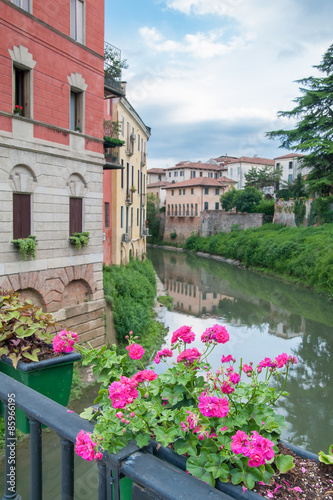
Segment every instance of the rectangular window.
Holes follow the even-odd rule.
[[[233,176],[233,169],[231,166],[230,171],[230,175]]]
[[[140,134],[138,134],[138,151],[140,151]]]
[[[69,213],[69,231],[70,235],[71,235],[76,232],[82,233],[82,198],[70,198]]]
[[[186,190],[184,188],[183,190],[183,195],[187,194],[186,193]]]
[[[137,226],[139,226],[139,208],[137,208]]]
[[[171,176],[171,172],[169,172],[169,179]]]
[[[206,187],[204,189],[204,194],[207,195],[209,194],[209,189],[210,188]]]
[[[174,196],[174,190],[172,190],[171,193],[172,196]]]
[[[75,40],[81,43],[84,43],[84,5],[83,1],[79,0],[71,0],[70,19],[70,36]]]
[[[203,175],[203,172],[201,170],[200,172],[200,177],[204,176]]]
[[[184,176],[184,171],[180,171],[180,176]]]
[[[120,221],[120,227],[123,228],[124,226],[124,206],[121,206],[121,212],[120,216],[121,214]]]
[[[125,130],[125,121],[124,116],[121,116],[121,132],[122,136],[124,136]]]
[[[108,228],[110,227],[110,206],[109,202],[105,202],[104,205],[104,215],[105,227]]]
[[[290,174],[288,176],[288,182],[291,183],[293,182],[293,176],[294,175]]]
[[[196,171],[191,171],[190,177],[193,178],[197,177],[196,176]]]
[[[130,193],[129,192],[130,173],[129,170],[129,163],[127,163],[126,170],[126,194]]]
[[[124,186],[124,162],[122,158],[121,163],[121,187],[123,190]]]
[[[138,169],[138,194],[140,194],[140,172]]]
[[[182,191],[183,190],[179,189],[179,195],[181,195]]]
[[[70,130],[74,130],[83,131],[83,92],[76,92],[72,90],[70,92]]]
[[[30,90],[30,70],[26,70],[18,68],[14,66],[13,71],[14,102],[14,108],[19,110],[18,114],[19,114],[28,118],[31,118]]]
[[[24,238],[28,237],[31,233],[31,195],[29,194],[13,193],[13,239]]]
[[[174,177],[178,177],[178,172],[174,172]]]
[[[194,193],[194,189],[192,187],[191,189],[191,195],[195,194]]]
[[[219,195],[220,193],[220,188],[215,188],[215,195]]]
[[[131,186],[135,187],[134,186],[134,167],[132,164],[132,179]]]
[[[219,210],[219,202],[215,202],[215,210]]]
[[[204,202],[204,210],[208,210],[208,202]]]
[[[289,169],[292,169],[293,167],[293,163],[291,160],[289,163]]]
[[[237,173],[239,176],[240,172],[240,167],[237,167]]]
[[[12,0],[12,3],[19,7],[28,12],[30,12],[30,1],[28,0]]]

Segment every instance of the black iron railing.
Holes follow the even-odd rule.
[[[130,500],[129,496],[120,496],[120,481],[122,477],[127,477],[133,481],[132,492],[132,499],[149,500],[176,500],[191,498],[191,500],[231,500],[230,496],[215,489],[187,474],[176,466],[154,455],[158,451],[153,445],[140,450],[134,441],[114,456],[104,452],[103,457],[97,464],[99,474],[98,487],[92,499],[105,500]],[[42,423],[57,432],[61,446],[61,500],[74,500],[74,444],[78,433],[82,429],[86,432],[93,432],[93,424],[81,418],[75,413],[68,413],[66,408],[18,382],[4,374],[0,372],[0,398],[4,405],[6,436],[7,443],[15,443],[15,433],[11,425],[12,399],[16,400],[14,405],[24,411],[30,422],[30,496],[31,500],[42,500],[42,481],[43,477],[42,462]],[[6,468],[6,482],[5,493],[1,500],[20,500],[15,481],[11,483],[11,468],[16,465],[12,460],[14,455],[10,447],[6,446],[5,458]],[[48,496],[48,500],[54,500]]]

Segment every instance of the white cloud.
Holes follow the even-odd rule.
[[[168,8],[173,9],[188,15],[190,14],[203,15],[209,14],[218,15],[233,15],[236,9],[244,0],[166,0],[166,4]]]
[[[176,54],[189,54],[194,57],[206,59],[222,55],[239,48],[245,44],[245,37],[233,37],[226,43],[222,43],[223,34],[223,30],[212,30],[207,33],[199,32],[192,34],[186,34],[181,41],[167,40],[156,28],[142,27],[139,31],[141,37],[144,42],[152,51]]]

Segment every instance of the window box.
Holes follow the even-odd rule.
[[[69,238],[69,240],[70,244],[74,246],[78,249],[79,249],[83,246],[87,246],[88,245],[90,233],[88,232],[84,232],[80,233],[78,232],[74,232]]]
[[[35,255],[37,244],[36,236],[31,235],[26,238],[20,238],[12,240],[12,245],[19,250],[23,258],[23,260],[27,260],[27,256],[34,258],[35,258]]]

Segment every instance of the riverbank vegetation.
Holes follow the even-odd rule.
[[[166,333],[165,328],[160,322],[156,321],[153,310],[156,293],[156,278],[154,269],[152,264],[148,259],[142,261],[138,260],[132,260],[125,266],[114,266],[104,267],[103,273],[105,298],[112,308],[114,324],[119,345],[124,349],[127,344],[126,337],[130,331],[139,336],[140,343],[144,348],[146,352],[144,360],[148,363],[152,356],[162,343]]]
[[[200,237],[193,235],[187,239],[184,245],[184,249],[199,252],[205,252],[237,260],[247,267],[253,267],[269,271],[270,273],[289,278],[312,287],[317,291],[333,297],[333,224],[327,224],[317,227],[304,227],[292,228],[274,224],[267,224],[259,228],[252,228],[245,230],[239,230],[228,233],[221,233],[207,237]]]

